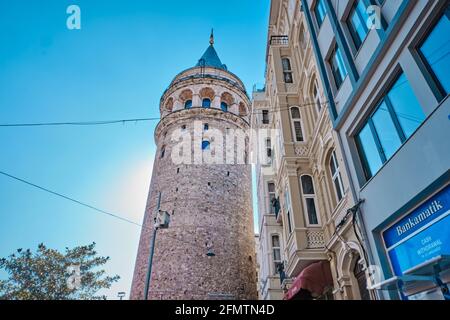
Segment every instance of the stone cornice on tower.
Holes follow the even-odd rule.
[[[209,118],[220,119],[228,122],[233,124],[239,128],[244,130],[249,129],[249,122],[241,117],[229,112],[224,112],[219,109],[206,108],[196,107],[197,108],[179,110],[169,114],[160,120],[155,129],[155,133],[154,135],[156,143],[160,136],[166,131],[168,127],[183,120],[189,120],[191,121],[197,117],[198,117],[204,120]]]

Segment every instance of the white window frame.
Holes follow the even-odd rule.
[[[292,62],[289,56],[284,56],[282,57],[281,58],[282,66],[283,78],[283,82],[287,84],[293,84],[294,82],[292,66]],[[285,68],[283,61],[286,60],[287,60],[289,65],[289,68]],[[286,74],[290,74],[291,82],[287,82],[286,79]]]
[[[298,143],[305,142],[305,134],[304,134],[302,118],[301,112],[301,108],[297,106],[293,106],[289,108],[289,115],[291,120],[291,124],[292,134],[293,141]],[[303,140],[297,140],[297,138],[295,126],[295,122],[299,122],[300,124],[300,129],[302,137]],[[295,109],[293,108],[297,108],[299,112],[300,117],[298,118],[293,118],[292,113],[292,109]]]
[[[270,236],[271,257],[271,264],[273,269],[273,273],[271,274],[275,275],[279,273],[278,272],[276,266],[278,264],[282,264],[283,262],[282,251],[281,242],[281,238],[280,234],[276,233],[272,233]],[[274,237],[278,237],[279,247],[276,247],[275,248],[273,239]],[[279,254],[280,260],[275,260],[275,250],[279,250]]]
[[[319,210],[317,200],[317,195],[316,197],[317,190],[314,181],[313,176],[308,174],[304,174],[300,176],[299,181],[302,194],[302,199],[304,210],[304,214],[306,222],[307,227],[318,227],[322,226],[320,213]],[[311,224],[309,220],[308,208],[306,199],[313,199],[314,201],[315,208],[317,220],[317,224]],[[302,177],[305,177],[303,176],[308,176],[311,178],[314,190],[314,194],[305,194],[303,187],[302,181]]]
[[[267,182],[267,186],[268,204],[268,209],[269,207],[268,213],[271,214],[275,214],[275,209],[272,205],[271,196],[272,194],[276,200],[276,195],[275,184],[273,181],[269,181]],[[270,190],[269,185],[272,184],[273,184],[274,188],[274,190],[272,193]]]
[[[335,192],[337,202],[339,203],[344,197],[345,195],[345,191],[343,183],[338,160],[336,155],[335,150],[333,150],[330,158],[330,162],[329,167],[332,179],[333,188]],[[338,193],[336,189],[336,185],[335,182],[336,178],[338,180],[338,184],[342,195],[341,199],[338,198]],[[331,167],[331,162],[332,160],[335,167],[335,173],[333,174]]]

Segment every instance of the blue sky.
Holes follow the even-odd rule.
[[[91,0],[70,1],[56,0],[0,0],[0,123],[83,121],[151,117],[159,117],[158,103],[162,93],[177,73],[195,64],[208,45],[210,29],[214,27],[216,39],[215,47],[223,63],[243,80],[249,92],[255,83],[263,82],[269,1],[239,0],[208,1],[204,0],[189,1]],[[74,127],[0,128],[0,171],[4,171],[138,222],[142,221],[155,150],[153,133],[156,121],[103,126]],[[96,242],[99,254],[112,257],[106,269],[110,274],[118,274],[123,278],[106,294],[113,299],[119,290],[129,293],[140,231],[137,227],[58,198],[0,175],[0,257],[6,256],[18,248],[35,248],[41,242],[58,249]],[[67,30],[66,25],[66,7],[76,3],[81,9],[81,30]]]

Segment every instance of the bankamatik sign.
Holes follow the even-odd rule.
[[[436,256],[450,254],[450,186],[446,186],[445,188],[426,201],[417,208],[384,231],[383,236],[384,241],[394,273],[399,276],[407,270]]]

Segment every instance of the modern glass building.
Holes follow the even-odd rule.
[[[302,0],[302,9],[306,16],[313,46],[334,127],[338,134],[351,178],[351,185],[355,198],[362,200],[356,218],[361,229],[361,241],[366,249],[366,273],[372,279],[371,290],[380,299],[449,299],[450,257],[450,141],[450,9],[448,0],[339,0]]]

